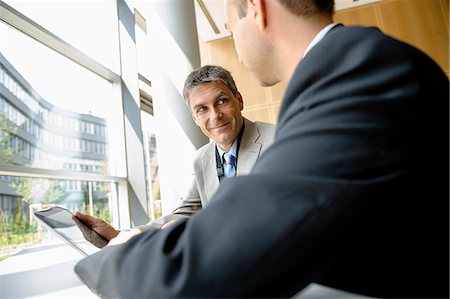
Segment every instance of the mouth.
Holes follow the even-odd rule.
[[[226,124],[222,124],[208,129],[211,130],[219,130],[226,127],[229,123],[224,123]]]

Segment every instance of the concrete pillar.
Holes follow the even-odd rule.
[[[126,150],[125,154],[126,162],[125,166],[128,179],[128,184],[119,183],[118,190],[120,215],[125,215],[128,208],[132,227],[133,226],[144,224],[148,222],[148,214],[145,181],[145,177],[143,143],[140,114],[140,101],[138,83],[138,77],[136,51],[136,46],[134,12],[127,4],[124,0],[117,0],[119,25],[120,57],[120,73],[122,79],[120,83],[121,94],[123,103],[123,108]],[[121,228],[130,226],[130,220],[122,216],[119,220]],[[122,198],[128,198],[128,202],[123,202]],[[110,132],[111,135],[116,132]]]
[[[200,67],[200,58],[193,0],[166,0],[164,1],[135,1],[135,6],[146,19],[147,27],[151,50],[148,54],[152,64],[151,72],[152,92],[155,118],[157,126],[156,131],[163,214],[167,214],[171,212],[184,192],[192,175],[192,156],[196,149],[208,142],[208,139],[193,122],[190,112],[182,96],[182,88],[187,75],[194,69]]]

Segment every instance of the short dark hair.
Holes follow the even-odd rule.
[[[214,65],[207,65],[195,70],[190,73],[185,81],[183,92],[183,96],[186,102],[188,103],[189,96],[193,89],[202,84],[210,82],[219,82],[225,84],[236,97],[238,91],[236,85],[232,76],[230,72],[220,66]]]
[[[299,16],[311,16],[317,14],[325,14],[331,17],[334,11],[334,0],[275,0],[278,1],[293,14]],[[243,18],[246,14],[247,7],[246,0],[235,0],[235,4],[239,18]]]

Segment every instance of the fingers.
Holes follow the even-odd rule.
[[[74,215],[72,218],[78,227],[81,231],[85,239],[94,245],[99,248],[102,248],[107,245],[108,241],[101,234],[97,233],[94,229],[90,228],[87,226],[79,219]]]
[[[85,214],[78,212],[75,213],[76,218],[86,226],[94,230],[102,237],[107,240],[109,240],[117,236],[119,232],[113,227],[101,219]]]
[[[85,224],[90,227],[92,226],[99,225],[99,222],[104,222],[102,221],[104,220],[98,219],[89,215],[80,213],[81,212],[76,212],[75,215],[79,220]]]

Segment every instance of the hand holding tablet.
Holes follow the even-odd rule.
[[[63,240],[84,255],[88,255],[96,251],[96,247],[92,248],[92,244],[99,248],[105,247],[108,243],[108,240],[97,232],[93,226],[73,214],[65,208],[59,206],[55,206],[48,209],[38,211],[34,213],[35,217],[45,226]],[[82,214],[77,212],[77,214],[84,215]],[[87,239],[90,243],[86,242]]]

